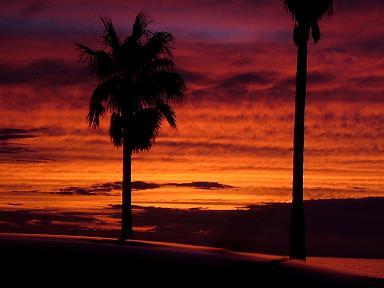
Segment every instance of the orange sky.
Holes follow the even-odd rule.
[[[279,1],[200,1],[153,1],[145,7],[143,1],[115,1],[114,5],[101,1],[69,1],[59,4],[47,1],[6,1],[0,13],[0,168],[0,203],[9,203],[15,191],[35,191],[50,192],[70,186],[85,186],[121,180],[121,152],[112,146],[105,130],[107,119],[99,131],[88,130],[85,123],[88,100],[95,82],[83,66],[77,62],[78,56],[72,43],[80,41],[99,48],[102,28],[98,15],[111,16],[122,36],[126,35],[135,13],[144,7],[154,19],[153,30],[168,30],[176,35],[176,61],[187,82],[188,100],[177,108],[178,131],[164,129],[152,151],[134,156],[133,180],[159,183],[203,181],[224,183],[238,188],[203,192],[190,188],[178,194],[175,188],[164,187],[150,195],[142,192],[136,194],[133,201],[165,206],[161,202],[195,202],[189,206],[210,206],[210,201],[215,201],[216,205],[230,201],[232,205],[268,201],[288,201],[291,182],[294,83],[296,50],[291,37],[292,23]],[[318,45],[310,44],[305,164],[306,198],[340,198],[384,195],[384,63],[383,56],[384,42],[383,3],[379,1],[345,1],[336,1],[335,15],[320,22],[323,37]]]

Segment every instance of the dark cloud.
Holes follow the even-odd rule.
[[[110,193],[116,190],[120,191],[122,188],[121,182],[109,182],[101,184],[97,184],[87,187],[72,186],[59,189],[59,191],[54,191],[50,194],[63,195],[82,195],[86,196],[101,195],[107,196],[112,194]],[[180,183],[170,183],[162,184],[140,181],[133,181],[131,184],[132,190],[136,191],[143,190],[157,189],[157,188],[170,186],[185,187],[189,187],[199,189],[207,190],[216,189],[233,188],[233,186],[223,184],[216,182],[206,182],[202,181],[198,182]]]
[[[366,39],[361,39],[361,40],[354,43],[354,47],[350,48],[356,53],[360,53],[366,56],[377,57],[382,57],[382,52],[384,49],[384,43],[383,36],[384,32],[378,36],[373,36],[369,37]]]
[[[226,78],[222,78],[211,79],[201,84],[209,85],[206,88],[189,91],[190,95],[189,99],[192,101],[218,101],[228,103],[233,103],[235,98],[237,102],[248,101],[259,101],[274,102],[277,100],[281,100],[285,101],[293,99],[295,91],[296,80],[295,75],[287,76],[273,70],[267,70],[263,71],[255,72],[250,71],[236,74]],[[369,100],[380,97],[381,94],[375,93],[367,94],[364,90],[366,86],[357,85],[348,89],[348,80],[341,79],[340,75],[324,71],[315,71],[308,74],[308,89],[310,94],[314,89],[317,96],[316,99],[320,101],[332,99],[344,99],[352,91],[355,96],[352,100]],[[379,85],[380,81],[379,77],[370,79],[365,84]],[[339,88],[328,89],[329,85],[337,85]]]
[[[338,88],[326,88],[319,91],[313,91],[309,90],[308,92],[311,96],[310,97],[311,101],[317,101],[323,103],[327,101],[337,101],[349,103],[353,102],[360,103],[358,102],[367,103],[376,103],[380,104],[384,102],[383,92],[378,89],[374,90],[364,89],[368,87],[362,87],[354,88],[348,85],[344,85]]]
[[[277,78],[272,87],[267,88],[268,94],[274,95],[274,98],[278,97],[283,99],[289,97],[291,98],[295,90],[296,84],[296,77],[293,75],[289,77],[281,77]],[[322,84],[329,84],[337,82],[337,78],[334,74],[327,72],[309,72],[308,75],[308,84],[309,88],[312,88]]]
[[[367,76],[363,76],[350,78],[349,80],[351,83],[352,84],[359,86],[361,85],[362,87],[369,88],[367,87],[374,88],[381,88],[384,92],[384,76],[378,75],[371,75]]]
[[[65,212],[53,210],[22,210],[9,210],[11,211],[3,210],[0,211],[0,222],[8,222],[11,221],[12,224],[20,226],[37,223],[41,224],[43,223],[47,225],[53,222],[57,221],[61,222],[84,223],[91,223],[97,220],[90,215],[85,213],[77,212]],[[10,219],[7,221],[5,219]]]
[[[209,80],[206,74],[193,71],[183,70],[185,69],[179,69],[179,71],[182,75],[186,83],[199,83],[199,84],[207,82]]]
[[[0,128],[0,163],[43,163],[53,161],[55,157],[39,152],[34,149],[30,149],[30,145],[23,141],[29,139],[41,136],[39,129],[29,129],[7,128]]]
[[[216,189],[235,188],[232,186],[223,184],[216,182],[190,182],[188,183],[170,183],[163,185],[166,186],[171,186],[184,187],[188,187],[200,189],[204,189],[209,190]]]
[[[25,5],[21,10],[20,14],[23,16],[27,17],[32,15],[37,14],[45,10],[47,6],[47,2],[40,0],[32,0],[34,1],[30,1],[27,3]]]
[[[111,192],[115,190],[122,190],[122,182],[108,182],[101,184],[97,184],[87,187],[79,187],[75,186],[63,188],[56,192],[51,192],[52,194],[65,195],[85,195],[89,196],[96,195],[111,195]],[[130,184],[133,190],[143,190],[159,188],[161,185],[155,183],[151,183],[140,181],[134,181]]]
[[[16,139],[21,139],[35,137],[34,135],[30,134],[29,135],[30,131],[21,129],[9,128],[0,128],[0,140],[3,141],[11,140]]]
[[[233,102],[234,98],[239,101],[250,99],[263,99],[268,98],[265,91],[268,91],[270,85],[273,85],[281,76],[275,71],[270,70],[266,71],[260,71],[256,72],[252,71],[247,71],[230,76],[217,78],[210,81],[208,89],[191,91],[192,97],[190,97],[192,101],[197,100],[218,100],[228,102]]]
[[[40,234],[42,233],[56,235],[56,234],[75,235],[83,230],[88,231],[88,235],[90,235],[92,230],[91,226],[98,225],[105,225],[105,222],[88,213],[76,212],[67,212],[55,210],[30,210],[24,209],[14,210],[6,210],[4,209],[0,211],[0,232],[10,232],[27,233]],[[103,232],[99,232],[99,235],[103,235]],[[11,208],[16,209],[16,207]]]
[[[107,182],[109,183],[97,184],[87,187],[83,187],[73,186],[62,188],[57,191],[51,192],[52,194],[63,195],[83,195],[87,196],[98,195],[102,195],[106,196],[111,195],[112,190],[120,190],[121,188],[121,182]]]
[[[308,83],[313,85],[320,84],[327,84],[338,81],[337,80],[337,76],[331,73],[322,71],[323,72],[312,72],[308,74]]]
[[[359,13],[367,11],[371,11],[377,9],[384,9],[384,2],[381,0],[367,0],[363,1],[355,0],[337,0],[339,1],[334,1],[334,9],[336,13],[347,12],[355,12]]]
[[[0,142],[0,154],[13,154],[25,152],[29,152],[30,150],[26,149],[28,148],[13,145],[13,144],[8,143]]]
[[[18,159],[14,158],[10,159],[0,159],[0,163],[4,163],[2,164],[9,163],[30,164],[32,164],[45,163],[50,162],[55,160],[53,158],[35,157],[29,157],[31,158]],[[34,151],[28,150],[21,150],[18,152],[27,152],[29,153]]]
[[[63,195],[96,195],[100,194],[101,195],[108,195],[108,194],[104,192],[102,193],[97,193],[86,188],[76,187],[77,186],[72,186],[70,187],[62,188],[57,192],[51,192],[52,194]]]
[[[12,154],[31,151],[22,145],[21,145],[19,140],[36,137],[32,133],[31,135],[30,131],[21,129],[7,128],[1,128],[0,131],[0,154]]]
[[[5,63],[0,63],[0,85],[23,84],[35,85],[54,86],[77,84],[91,80],[89,70],[88,72],[85,66],[78,63],[59,60],[57,59],[39,59],[25,66],[21,66],[19,67]]]
[[[140,181],[133,181],[132,184],[132,189],[135,190],[143,190],[154,189],[158,188],[162,186],[161,184],[151,183]]]
[[[237,74],[229,77],[222,82],[223,87],[229,87],[235,85],[244,85],[255,84],[259,84],[263,85],[271,83],[276,78],[277,74],[271,71],[262,71],[258,72],[250,72]]]

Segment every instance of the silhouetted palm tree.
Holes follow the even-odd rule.
[[[148,28],[150,21],[142,11],[137,16],[130,36],[123,40],[119,38],[110,19],[102,18],[105,29],[103,40],[104,50],[94,50],[82,44],[76,44],[82,53],[80,59],[87,61],[99,80],[99,84],[94,90],[90,100],[89,113],[87,117],[87,121],[91,127],[95,128],[99,127],[99,119],[107,113],[110,114],[110,126],[109,133],[113,144],[117,147],[123,146],[122,218],[121,225],[121,239],[125,240],[133,237],[132,224],[131,191],[131,165],[132,153],[150,149],[162,125],[164,118],[172,127],[176,127],[175,114],[171,106],[183,100],[185,87],[182,77],[176,71],[172,53],[172,47],[174,38],[171,33],[163,32],[152,33]]]
[[[332,0],[284,0],[284,6],[291,15],[295,22],[293,34],[293,39],[295,44],[298,48],[297,63],[296,86],[295,109],[294,140],[293,173],[293,193],[291,213],[290,242],[290,258],[301,259],[306,260],[305,231],[304,211],[303,198],[303,173],[304,139],[304,122],[306,93],[307,71],[307,44],[311,36],[316,44],[319,40],[321,35],[318,21],[326,14],[332,15]]]

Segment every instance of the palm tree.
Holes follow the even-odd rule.
[[[80,59],[87,62],[97,78],[99,83],[94,90],[90,100],[87,122],[93,128],[99,127],[100,118],[108,113],[110,117],[109,135],[113,143],[117,148],[122,146],[123,154],[122,207],[121,240],[131,239],[133,235],[132,224],[131,185],[131,171],[132,153],[150,149],[162,126],[164,119],[171,127],[176,128],[175,114],[172,105],[180,102],[184,99],[185,84],[183,79],[176,69],[172,53],[174,36],[167,32],[152,32],[147,28],[152,21],[142,12],[137,15],[130,35],[122,41],[118,36],[110,18],[101,18],[105,29],[103,37],[104,50],[94,50],[82,44],[76,44],[81,53]]]
[[[304,210],[303,197],[303,171],[304,149],[304,124],[306,92],[307,72],[307,45],[311,36],[316,44],[320,39],[321,34],[318,22],[325,14],[331,15],[333,12],[333,5],[332,0],[284,0],[284,5],[286,9],[291,15],[295,23],[293,34],[293,39],[295,44],[298,48],[297,63],[296,86],[295,109],[294,140],[293,171],[293,185],[291,214],[290,237],[290,258],[306,260],[305,232]]]

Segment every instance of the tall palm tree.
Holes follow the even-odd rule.
[[[303,171],[304,149],[304,124],[307,77],[307,46],[310,36],[316,44],[320,39],[321,34],[318,22],[325,14],[331,15],[333,12],[333,5],[332,0],[284,0],[284,5],[286,9],[291,15],[295,22],[293,34],[293,39],[295,44],[298,48],[297,61],[296,84],[295,111],[294,138],[293,173],[293,185],[291,214],[290,237],[290,258],[306,260],[305,230],[304,212],[303,195]]]
[[[171,127],[176,128],[175,114],[172,105],[180,102],[184,99],[185,84],[183,79],[176,69],[172,53],[174,36],[167,32],[152,32],[147,28],[151,22],[147,16],[141,12],[137,16],[133,25],[131,35],[122,40],[118,36],[110,18],[101,18],[105,29],[103,37],[104,50],[94,50],[82,44],[76,44],[81,53],[80,60],[86,61],[96,76],[99,82],[91,97],[87,119],[88,124],[94,128],[99,127],[100,118],[108,113],[110,117],[109,136],[116,147],[123,147],[122,211],[121,230],[121,240],[132,238],[131,174],[132,153],[150,149],[161,128],[163,120],[167,121]]]

